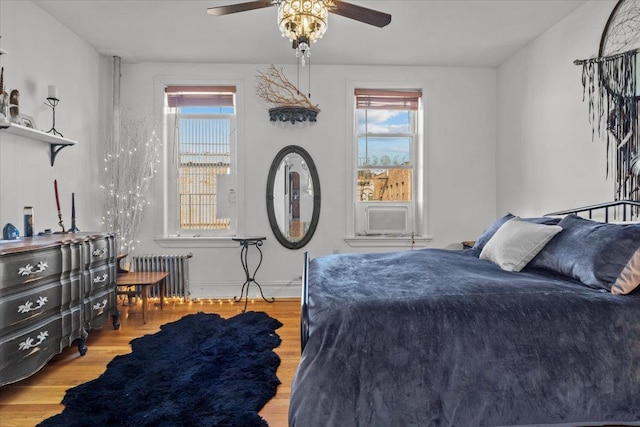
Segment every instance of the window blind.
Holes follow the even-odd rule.
[[[400,110],[407,110],[418,111],[420,99],[423,92],[414,90],[392,90],[370,89],[355,89],[356,105],[356,109]]]
[[[208,107],[212,106],[221,107],[234,107],[234,95],[236,91],[235,86],[169,86],[164,89],[167,96],[168,106],[172,108],[181,107]]]
[[[219,181],[222,175],[229,175],[231,163],[231,137],[233,122],[231,118],[219,118],[209,115],[179,115],[179,158],[178,171],[179,219],[180,228],[184,230],[224,230],[230,228],[231,219],[219,216],[219,205],[222,198],[219,193]]]

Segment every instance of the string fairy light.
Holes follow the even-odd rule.
[[[149,194],[150,185],[157,171],[157,166],[160,162],[162,142],[155,132],[155,121],[149,117],[140,117],[129,113],[120,115],[120,121],[119,138],[114,137],[113,129],[107,141],[104,160],[104,184],[100,186],[105,194],[105,216],[101,219],[105,230],[117,233],[119,252],[131,254],[135,250],[135,246],[139,241],[137,237],[142,221],[145,208],[150,205]]]

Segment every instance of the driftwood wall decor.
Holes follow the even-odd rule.
[[[317,105],[313,104],[310,98],[303,93],[292,83],[285,76],[282,68],[276,68],[272,63],[265,72],[258,71],[256,78],[256,95],[264,100],[268,103],[274,105],[269,111],[271,121],[279,121],[295,123],[308,120],[314,123],[320,110]]]

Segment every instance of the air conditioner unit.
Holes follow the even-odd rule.
[[[365,232],[368,234],[407,234],[411,232],[411,226],[408,206],[367,206],[365,209]]]

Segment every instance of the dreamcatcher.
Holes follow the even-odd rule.
[[[582,66],[582,82],[584,90],[584,97],[588,96],[589,108],[589,119],[592,126],[592,137],[597,131],[600,136],[604,128],[606,130],[607,158],[607,177],[611,171],[614,175],[614,195],[616,200],[627,199],[640,201],[640,136],[638,132],[638,103],[640,99],[640,88],[638,84],[640,40],[640,0],[619,0],[608,19],[601,37],[598,56],[587,60],[578,60],[574,63]]]

